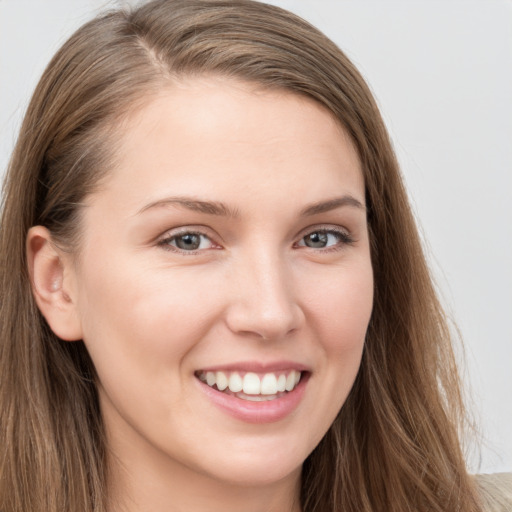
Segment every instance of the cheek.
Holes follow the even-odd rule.
[[[321,333],[320,338],[326,352],[342,354],[361,351],[364,341],[373,306],[373,273],[369,259],[355,262],[334,270],[317,281],[316,286],[308,286],[307,309],[317,332]]]
[[[373,275],[370,262],[364,260],[338,270],[318,283],[323,285],[309,290],[310,299],[308,303],[308,310],[315,336],[323,353],[323,362],[317,374],[323,377],[319,385],[321,390],[316,398],[315,409],[325,411],[324,417],[316,419],[321,423],[317,431],[325,433],[343,405],[352,387],[360,367],[362,353],[373,304]]]
[[[168,268],[157,272],[153,269],[147,272],[138,261],[136,273],[130,260],[123,262],[117,259],[117,265],[87,273],[83,281],[82,300],[84,340],[97,372],[104,414],[112,414],[115,409],[128,424],[138,425],[142,418],[151,418],[154,426],[169,424],[175,410],[187,411],[188,404],[181,399],[187,394],[187,383],[193,370],[189,355],[201,341],[215,320],[217,312],[214,307],[217,298],[211,289],[198,292],[196,280],[187,272],[174,272]],[[116,425],[124,423],[111,418]],[[196,276],[201,281],[204,276]]]
[[[133,377],[154,377],[167,365],[180,365],[182,359],[198,342],[209,328],[215,316],[216,297],[212,290],[198,290],[197,285],[203,278],[190,272],[179,272],[168,269],[147,271],[139,262],[117,260],[117,265],[84,274],[81,306],[84,340],[100,374],[101,367],[112,368],[114,360],[116,366],[130,372]],[[166,372],[166,379],[180,377],[179,372]]]

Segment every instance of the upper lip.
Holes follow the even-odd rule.
[[[291,361],[277,361],[271,362],[249,361],[242,361],[231,363],[199,368],[199,371],[207,372],[210,371],[228,371],[226,372],[236,371],[260,373],[268,373],[272,372],[294,370],[301,371],[311,371],[307,365]]]

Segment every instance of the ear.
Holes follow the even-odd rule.
[[[70,256],[59,250],[53,242],[50,232],[43,226],[35,226],[28,231],[26,244],[28,267],[32,289],[37,305],[53,332],[60,338],[67,341],[75,341],[82,338],[82,332],[80,318],[75,295],[75,273]]]

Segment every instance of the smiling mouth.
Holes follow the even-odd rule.
[[[303,376],[303,372],[296,370],[288,370],[290,371],[272,372],[261,374],[250,372],[224,371],[199,371],[195,373],[196,377],[204,383],[217,391],[248,401],[271,401],[279,398],[294,390]]]

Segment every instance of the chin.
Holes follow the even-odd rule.
[[[302,465],[308,454],[305,450],[300,450],[294,445],[284,446],[282,441],[279,446],[266,450],[260,443],[254,442],[252,446],[245,448],[233,446],[224,457],[218,456],[212,464],[208,464],[208,474],[236,486],[267,486],[288,479],[295,479],[299,477],[302,469]]]
[[[221,475],[217,475],[217,479],[222,480],[230,485],[238,487],[268,487],[279,483],[288,479],[294,480],[299,478],[302,470],[302,462],[297,466],[279,464],[273,467],[270,463],[262,464],[255,464],[252,462],[246,462],[238,465],[231,465],[223,470]]]

